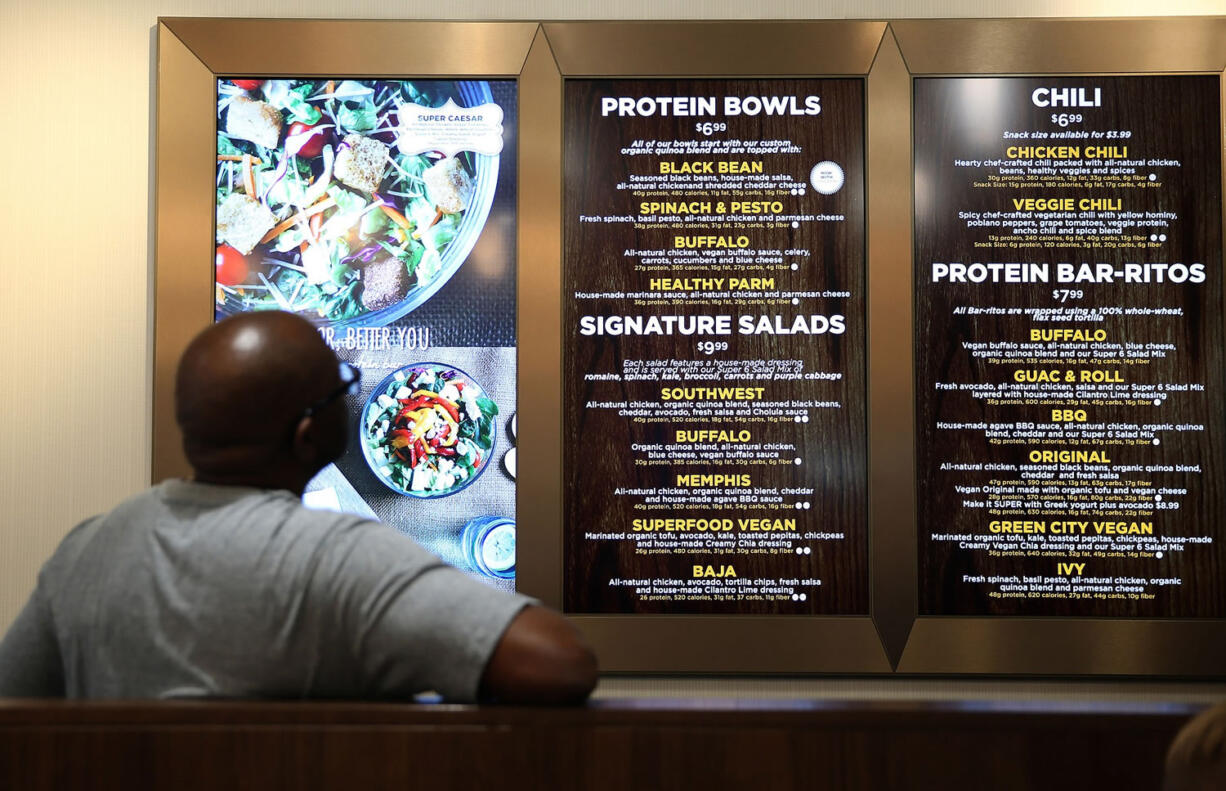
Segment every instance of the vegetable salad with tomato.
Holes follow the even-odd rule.
[[[427,188],[431,167],[449,165],[452,182],[468,187],[477,165],[468,151],[449,158],[436,151],[407,155],[398,149],[398,109],[407,104],[438,107],[451,97],[445,92],[453,83],[416,85],[408,81],[232,79],[218,82],[216,301],[219,315],[263,309],[288,310],[330,323],[347,321],[403,303],[413,292],[431,284],[444,270],[442,256],[457,235],[467,207],[461,195],[441,199]]]
[[[453,493],[471,482],[486,466],[492,454],[498,405],[485,395],[480,387],[459,371],[431,364],[415,366],[396,372],[383,390],[374,395],[368,404],[364,420],[364,449],[373,469],[394,488],[404,493],[421,497],[434,497]]]

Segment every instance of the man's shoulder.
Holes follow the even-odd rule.
[[[83,546],[88,545],[107,524],[117,518],[126,520],[151,507],[154,503],[158,486],[135,493],[107,511],[92,515],[77,524],[66,533],[49,562],[53,564],[75,556]]]
[[[299,539],[310,537],[326,538],[358,531],[379,530],[383,525],[352,514],[306,507],[299,498],[288,491],[211,485],[184,481],[168,481],[153,490],[166,508],[226,532],[226,528],[257,532],[283,532],[287,527]]]
[[[116,538],[123,542],[137,541],[142,533],[154,531],[168,535],[178,533],[199,541],[241,545],[247,541],[288,540],[303,547],[344,536],[353,537],[387,530],[384,526],[355,515],[307,508],[289,491],[218,485],[171,479],[129,497],[107,512],[87,519],[71,530],[62,541],[53,560],[70,563],[96,541],[111,545]]]

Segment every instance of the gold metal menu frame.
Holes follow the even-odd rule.
[[[556,608],[562,600],[562,242],[562,88],[566,77],[863,77],[866,81],[870,617],[583,615],[573,617],[595,647],[605,671],[640,673],[757,673],[1115,675],[1222,676],[1226,671],[1226,621],[984,618],[918,618],[912,285],[911,79],[920,75],[1223,73],[1226,68],[1226,18],[1107,20],[958,20],[783,22],[505,22],[501,23],[164,18],[158,24],[155,213],[155,308],[152,478],[156,480],[188,473],[172,412],[175,362],[192,336],[213,321],[213,237],[216,82],[218,76],[483,77],[519,80],[518,314],[519,401],[538,405],[520,415],[519,451],[533,463],[521,465],[517,496],[519,589]]]
[[[1220,678],[1226,673],[1226,621],[1215,619],[1149,619],[975,617],[917,617],[896,668],[904,674],[964,674],[1165,676]],[[1223,75],[1226,64],[1226,18],[1180,18],[1113,20],[944,20],[891,22],[891,31],[911,77],[944,76],[1203,74]],[[911,563],[906,609],[916,614],[918,593],[915,583],[917,542],[914,513],[911,519],[889,524],[885,533],[877,535],[878,546],[887,542]],[[895,336],[878,336],[869,353],[888,360],[913,380],[911,332],[900,332]],[[909,298],[893,304],[900,330],[910,328],[912,303]],[[910,254],[899,258],[897,275],[910,277]],[[911,103],[910,80],[898,101]],[[1217,371],[1219,393],[1226,384],[1226,374]],[[892,601],[904,603],[901,589]],[[910,139],[897,144],[910,151]],[[914,470],[905,485],[914,486]],[[910,247],[910,239],[894,241]],[[904,198],[911,201],[910,183]]]
[[[552,93],[552,103],[562,114],[563,81],[573,78],[699,78],[868,77],[886,29],[885,22],[848,21],[798,22],[599,22],[543,23],[543,29],[554,58],[532,77]],[[886,673],[891,667],[872,616],[655,615],[575,614],[571,616],[593,643],[605,671],[672,673]],[[521,361],[530,348],[541,350],[542,377],[531,376],[527,367],[522,368],[521,389],[524,398],[548,405],[547,411],[561,415],[562,338],[561,241],[558,229],[544,247],[524,252],[535,264],[526,275],[541,278],[540,288],[548,291],[550,303],[531,308],[521,300],[521,317],[539,308],[540,334],[521,334]],[[540,581],[539,595],[553,605],[561,604],[563,475],[556,460],[537,483],[541,495],[529,503],[521,499],[520,525],[548,526],[547,530],[521,531],[524,550],[520,567],[528,580]],[[554,459],[561,459],[560,425],[547,440]],[[554,147],[560,173],[561,139]],[[848,529],[862,535],[867,525]],[[561,129],[561,115],[550,125]],[[871,164],[868,193],[872,194]]]

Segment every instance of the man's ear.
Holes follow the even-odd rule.
[[[299,420],[294,429],[291,446],[294,458],[307,467],[315,467],[320,456],[321,450],[318,443],[317,427],[313,417],[304,415]]]

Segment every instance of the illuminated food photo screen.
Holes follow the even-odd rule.
[[[500,588],[515,588],[516,365],[515,238],[517,84],[512,80],[400,80],[227,78],[217,83],[215,320],[247,311],[287,310],[310,320],[342,361],[361,369],[360,392],[347,396],[350,442],[344,455],[312,480],[303,498],[307,505],[375,518],[408,535],[450,563]]]

